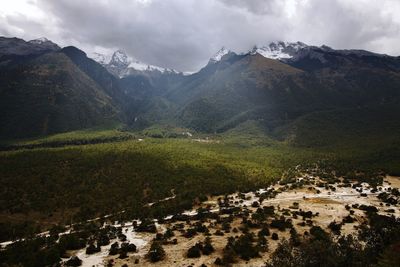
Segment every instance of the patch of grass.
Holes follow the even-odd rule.
[[[55,134],[41,137],[29,138],[26,139],[2,140],[0,144],[5,145],[24,145],[39,144],[55,142],[64,142],[80,140],[86,140],[103,139],[113,137],[125,136],[131,133],[120,130],[121,125],[112,125],[105,127],[98,127],[68,132]]]

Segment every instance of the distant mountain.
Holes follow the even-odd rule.
[[[121,89],[126,95],[125,99],[129,99],[126,110],[126,120],[129,125],[135,128],[142,128],[148,126],[157,121],[168,120],[174,115],[174,105],[162,96],[178,83],[184,78],[184,74],[171,69],[163,68],[156,66],[143,63],[130,57],[121,50],[117,50],[111,56],[95,55],[92,57],[97,59],[99,63],[108,61],[108,63],[102,64],[109,72],[119,79],[118,83]]]
[[[257,53],[267,58],[279,60],[287,59],[295,57],[299,52],[300,51],[305,48],[309,46],[301,42],[289,43],[291,42],[284,42],[280,41],[278,42],[273,42],[266,46],[263,46],[259,47],[255,46],[250,52],[253,55]]]
[[[111,55],[106,55],[98,53],[94,53],[89,56],[95,60],[109,70],[111,73],[120,78],[135,74],[147,74],[155,72],[158,73],[178,74],[180,73],[172,69],[164,68],[148,64],[146,64],[128,56],[125,52],[121,50],[117,50]]]
[[[0,57],[0,138],[14,138],[36,136],[68,131],[113,123],[121,120],[121,108],[117,98],[117,94],[113,94],[109,91],[110,87],[95,78],[91,71],[96,68],[104,70],[102,74],[112,76],[100,65],[93,61],[92,67],[86,64],[87,70],[84,63],[78,66],[75,62],[77,57],[72,57],[71,48],[60,50],[48,40],[39,40],[27,42],[14,38],[2,38],[3,51],[8,51],[8,55]],[[9,50],[4,46],[5,42],[10,45]],[[17,43],[18,49],[14,47]]]
[[[209,59],[209,63],[215,63],[219,62],[222,58],[222,57],[231,52],[231,51],[227,49],[224,47],[223,46],[220,50]]]
[[[361,56],[384,57],[389,58],[390,56],[385,55],[371,52],[363,50],[352,49],[342,50],[336,50],[332,48],[325,45],[319,46],[321,47],[308,45],[302,42],[292,42],[276,41],[263,46],[254,46],[251,50],[243,52],[237,53],[240,55],[250,54],[252,55],[259,54],[266,58],[278,60],[287,63],[297,61],[305,57],[310,56],[316,58],[320,58],[322,61],[321,53],[329,54],[330,53],[339,54],[343,56],[356,56],[361,57]],[[223,56],[229,53],[235,53],[227,48],[222,47],[215,55],[210,58],[210,62],[216,62],[220,61]]]
[[[264,46],[254,46],[251,50],[244,52],[238,53],[241,55],[249,54],[253,55],[258,54],[262,55],[263,57],[278,60],[282,60],[289,59],[294,57],[303,49],[309,47],[309,46],[301,42],[290,42],[276,41]],[[216,63],[221,61],[222,57],[230,53],[237,54],[225,47],[222,47],[219,51],[210,58],[209,63]]]
[[[129,98],[123,91],[120,86],[119,79],[115,77],[105,69],[102,65],[87,57],[85,53],[77,48],[72,46],[62,48],[61,52],[67,55],[73,62],[82,71],[94,81],[95,81],[100,88],[110,97],[116,107],[117,106],[125,111],[130,104]]]
[[[192,75],[185,77],[156,97],[161,97],[175,108],[174,119],[176,123],[199,131],[212,132],[223,132],[249,120],[261,121],[271,134],[278,128],[304,115],[325,110],[332,110],[394,106],[400,103],[400,77],[399,58],[382,55],[360,50],[335,50],[326,46],[318,47],[306,45],[300,42],[294,43],[278,42],[243,53],[237,54],[224,48],[217,52],[203,69]],[[145,113],[141,116],[146,117]]]
[[[0,136],[4,138],[27,137],[103,125],[110,122],[122,122],[133,129],[142,129],[154,125],[173,125],[207,133],[232,131],[244,125],[259,125],[267,135],[277,138],[285,138],[303,144],[310,144],[310,140],[304,142],[312,122],[318,122],[315,127],[331,129],[341,121],[349,128],[352,123],[343,121],[347,113],[349,118],[357,114],[365,114],[354,125],[380,121],[379,128],[384,129],[389,117],[391,121],[389,129],[393,129],[393,116],[387,115],[400,110],[400,58],[359,50],[338,50],[325,46],[320,47],[307,45],[301,42],[276,42],[263,46],[257,46],[243,53],[236,53],[224,47],[217,52],[201,70],[190,75],[184,75],[173,70],[141,63],[119,50],[108,56],[100,54],[87,55],[75,46],[62,48],[48,40],[43,38],[27,42],[21,39],[0,37]],[[321,126],[324,121],[333,124]],[[336,117],[325,121],[326,116]],[[378,127],[368,127],[375,132]]]
[[[88,57],[101,64],[102,65],[108,64],[110,61],[111,60],[111,56],[107,56],[107,55],[95,52],[94,52],[89,55],[88,56]]]
[[[46,49],[50,51],[56,51],[60,49],[60,47],[56,44],[44,37],[40,37],[42,38],[39,38],[28,41],[29,43],[41,48]]]
[[[33,40],[27,42],[22,39],[16,38],[12,38],[0,37],[0,57],[7,56],[15,56],[33,55],[40,54],[46,52],[55,51],[60,50],[60,47],[56,44],[52,42],[45,38],[41,38]]]

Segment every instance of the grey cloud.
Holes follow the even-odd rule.
[[[243,8],[252,13],[261,15],[264,14],[274,14],[279,13],[280,10],[282,6],[279,4],[283,1],[275,0],[254,0],[250,1],[246,0],[219,0],[223,3],[228,6],[235,6],[239,8]]]
[[[192,70],[197,69],[203,65],[211,55],[223,45],[229,46],[233,49],[246,49],[255,43],[264,43],[269,39],[274,39],[278,37],[274,29],[277,25],[278,17],[272,21],[270,17],[256,18],[250,17],[240,9],[234,10],[219,1],[162,1],[151,1],[145,4],[132,1],[112,2],[86,1],[84,8],[81,1],[41,1],[42,8],[55,15],[59,20],[60,35],[64,38],[72,36],[81,43],[91,43],[108,47],[122,48],[138,59],[149,63],[166,67],[172,67],[182,70]],[[267,23],[272,27],[261,27]],[[253,25],[259,21],[259,25]]]
[[[399,42],[400,38],[400,19],[395,18],[400,9],[400,2],[392,0],[373,1],[319,0],[255,0],[251,1],[237,0],[124,0],[117,1],[103,0],[59,0],[55,1],[45,0],[37,0],[36,5],[48,15],[46,20],[39,21],[26,17],[16,16],[4,18],[0,17],[0,33],[22,35],[18,37],[47,36],[62,45],[72,44],[89,51],[95,47],[110,50],[121,48],[139,60],[151,64],[187,71],[194,71],[206,64],[208,58],[223,45],[235,51],[246,51],[256,44],[264,44],[275,40],[300,41],[317,45],[325,44],[336,48],[362,48],[384,53],[400,54]]]
[[[298,14],[293,21],[304,26],[292,28],[292,35],[298,38],[304,37],[305,41],[312,42],[319,44],[327,44],[336,48],[358,48],[371,49],[370,45],[374,40],[382,38],[386,36],[391,36],[399,34],[398,27],[396,31],[396,23],[380,9],[380,5],[375,4],[355,5],[343,4],[344,1],[330,1],[328,6],[325,1],[315,0],[309,0],[307,5],[299,6]]]

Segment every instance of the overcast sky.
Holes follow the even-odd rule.
[[[213,54],[223,46],[237,52],[245,51],[256,45],[267,44],[271,41],[279,40],[290,41],[302,41],[308,44],[317,45],[325,44],[334,48],[359,48],[392,55],[400,55],[400,0],[175,0],[0,0],[0,35],[19,37],[28,40],[44,36],[63,46],[74,45],[87,52],[96,52],[108,53],[119,48],[141,61],[150,64],[173,68],[183,71],[195,71],[204,65]]]

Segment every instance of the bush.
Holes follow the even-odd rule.
[[[212,247],[211,238],[209,237],[207,237],[204,242],[204,245],[202,249],[202,253],[205,255],[209,255],[215,251],[213,250],[215,250],[213,246]]]
[[[352,223],[356,220],[354,218],[349,215],[345,217],[344,217],[342,221],[344,223]]]
[[[257,249],[260,251],[264,252],[268,250],[268,240],[263,236],[259,236],[257,242]]]
[[[116,242],[112,244],[109,251],[109,255],[114,255],[118,254],[119,250],[119,244]]]
[[[294,250],[293,249],[292,245],[291,247],[288,241],[284,240],[283,242],[279,244],[275,251],[272,253],[269,264],[266,266],[271,267],[293,267],[298,266],[298,262],[295,261],[292,250]]]
[[[316,240],[329,240],[329,236],[321,227],[317,226],[314,226],[310,228],[310,233],[314,238]]]
[[[236,260],[236,256],[237,256],[235,252],[232,247],[225,247],[223,251],[222,264],[225,265],[229,266],[229,264],[234,263]]]
[[[251,258],[258,257],[259,253],[258,247],[254,246],[253,243],[254,239],[253,234],[247,233],[242,235],[236,240],[233,238],[229,238],[226,246],[224,250],[224,253],[226,250],[227,256],[232,256],[232,251],[230,250],[233,250],[234,254],[239,256],[244,260],[248,260]],[[224,264],[228,263],[232,263],[232,261],[229,261],[223,260]],[[233,257],[229,257],[227,258],[231,258]]]
[[[103,233],[101,233],[97,240],[97,245],[100,246],[105,246],[110,244],[110,240],[107,234]]]
[[[187,253],[187,257],[190,258],[199,258],[201,255],[201,251],[197,243],[194,247],[193,245],[191,248],[190,247]]]
[[[127,257],[127,252],[123,250],[120,250],[120,254],[118,258],[123,259],[127,258],[128,256]]]
[[[279,238],[277,233],[272,233],[272,237],[271,235],[272,240],[278,240]]]
[[[340,233],[342,225],[339,223],[337,223],[335,221],[331,222],[328,226],[328,227],[334,234],[339,235],[340,235]]]
[[[300,238],[295,228],[292,228],[290,231],[290,242],[292,246],[297,247],[301,244]]]
[[[255,208],[259,207],[260,206],[259,202],[255,201],[252,203],[252,207]]]
[[[267,225],[263,225],[262,229],[258,232],[258,236],[268,236],[270,235],[270,231]]]
[[[135,244],[131,243],[122,243],[121,246],[121,251],[130,252],[136,252],[136,248],[137,249]]]
[[[281,231],[285,231],[286,228],[290,228],[292,227],[292,223],[290,219],[285,220],[285,218],[279,218],[281,219],[276,219],[272,220],[270,225],[272,229],[273,228],[276,228],[280,230]]]
[[[157,231],[157,229],[154,222],[151,220],[147,218],[145,219],[143,219],[141,224],[135,229],[138,232],[143,232],[156,233]]]
[[[160,242],[154,241],[153,242],[146,256],[151,262],[157,262],[163,260],[165,257],[165,252]]]
[[[224,234],[221,230],[217,229],[219,230],[216,230],[215,235],[219,236],[223,236]]]
[[[72,256],[68,261],[66,261],[65,265],[68,266],[74,267],[81,266],[82,264],[82,260],[80,259],[76,256]]]
[[[92,244],[89,245],[86,249],[86,254],[91,255],[89,254],[93,254],[99,252],[100,252],[101,248],[99,247],[94,246],[93,242]]]
[[[222,259],[218,257],[215,261],[214,264],[220,266],[218,265],[223,265],[223,263]]]

